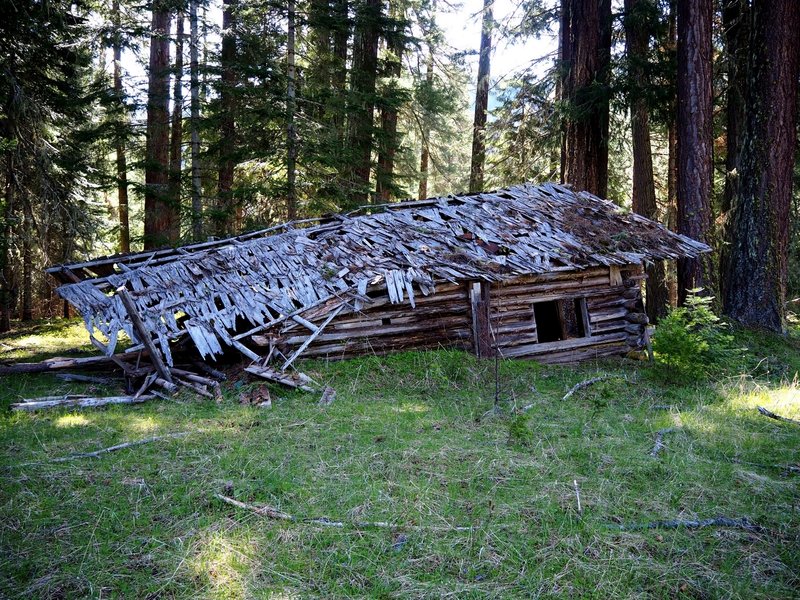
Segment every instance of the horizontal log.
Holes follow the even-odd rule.
[[[608,278],[609,267],[594,267],[583,270],[576,270],[563,272],[540,274],[520,277],[512,281],[506,282],[493,283],[492,287],[501,287],[509,285],[533,283],[548,282],[571,280],[578,280],[605,275],[607,281]]]
[[[571,364],[588,360],[604,358],[615,356],[624,355],[629,349],[625,344],[617,343],[584,349],[583,350],[551,354],[535,357],[536,361],[546,364]]]
[[[368,354],[380,355],[403,350],[440,348],[472,350],[471,329],[449,331],[447,339],[440,336],[429,336],[424,338],[401,336],[381,339],[365,338],[338,343],[321,345],[311,345],[304,353],[304,357],[346,358]]]
[[[514,348],[504,353],[504,356],[511,357],[534,356],[553,352],[553,353],[575,349],[584,348],[588,346],[599,346],[607,343],[624,341],[627,335],[623,333],[613,333],[604,335],[588,337],[589,338],[575,338],[552,342],[524,345]]]
[[[37,363],[19,363],[7,365],[0,365],[0,375],[31,373],[38,373],[63,369],[78,369],[87,368],[106,367],[115,365],[117,360],[127,361],[132,360],[137,357],[122,354],[116,354],[112,356],[95,356],[74,358],[60,357],[51,358]]]
[[[313,344],[334,341],[368,337],[377,338],[386,336],[405,335],[426,331],[427,335],[440,337],[442,331],[448,331],[452,328],[465,327],[468,323],[466,316],[457,316],[428,321],[413,322],[404,324],[379,325],[372,327],[366,327],[359,329],[340,331],[333,329],[326,329],[326,333],[319,334]],[[286,345],[302,344],[308,336],[294,336],[282,340]]]
[[[137,398],[132,396],[94,397],[71,398],[67,397],[59,399],[33,399],[18,403],[11,404],[12,410],[32,411],[36,410],[60,407],[73,408],[81,408],[96,407],[115,404],[132,404],[141,403],[156,397],[152,395],[142,395]]]

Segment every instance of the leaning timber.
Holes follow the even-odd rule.
[[[483,356],[530,358],[547,363],[564,363],[624,353],[645,346],[647,321],[641,292],[645,262],[696,257],[710,249],[707,245],[668,231],[660,224],[622,210],[606,200],[556,184],[524,185],[496,191],[374,206],[318,221],[304,220],[237,237],[178,248],[114,256],[49,269],[63,284],[57,291],[83,315],[89,332],[99,331],[109,342],[104,352],[112,354],[120,330],[149,350],[160,373],[174,373],[171,346],[191,344],[204,360],[214,359],[231,347],[251,360],[250,373],[314,389],[305,381],[285,373],[301,357],[343,358],[421,348],[459,348]]]

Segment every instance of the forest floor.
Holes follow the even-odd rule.
[[[273,408],[244,407],[237,400],[262,384],[244,379],[227,382],[223,403],[178,395],[174,400],[78,411],[10,412],[7,405],[22,397],[84,392],[92,386],[62,383],[51,375],[6,376],[0,388],[0,598],[243,598],[362,597],[787,598],[800,596],[800,425],[766,418],[756,406],[800,420],[800,329],[785,337],[737,333],[737,341],[749,349],[728,368],[681,382],[669,381],[670,373],[644,362],[623,360],[584,364],[578,367],[547,367],[524,361],[499,362],[500,412],[492,412],[495,395],[494,362],[451,351],[410,353],[332,363],[306,362],[300,368],[337,390],[332,406],[318,406],[319,395],[271,387]],[[79,322],[34,325],[0,339],[1,359],[38,360],[78,346],[91,355]],[[719,518],[748,519],[749,527],[627,529],[657,521]],[[90,458],[51,462],[55,458],[171,433],[187,433]],[[254,506],[268,505],[296,516],[298,521],[277,520],[220,502],[218,492]],[[600,375],[611,377],[561,399],[575,383]],[[298,520],[322,516],[345,523],[341,528]],[[397,527],[369,527],[353,523],[384,520]],[[658,432],[665,429],[661,452],[651,455]]]

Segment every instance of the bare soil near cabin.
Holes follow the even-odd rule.
[[[281,389],[238,376],[226,383],[221,404],[184,394],[138,405],[76,411],[10,412],[9,405],[24,398],[67,393],[116,394],[118,387],[62,382],[50,374],[6,376],[0,384],[0,598],[244,598],[355,597],[793,598],[800,594],[800,425],[760,415],[758,405],[787,418],[800,419],[800,330],[786,337],[736,333],[746,353],[715,373],[676,380],[645,362],[621,359],[584,363],[576,367],[545,367],[530,361],[503,360],[499,364],[499,411],[492,411],[496,394],[495,363],[455,351],[412,352],[338,362],[304,361],[298,368],[337,391],[332,405],[319,406],[319,394]],[[0,338],[0,359],[21,361],[79,352],[92,354],[80,322],[39,323]],[[665,520],[689,521],[715,518],[746,519],[744,526],[636,528]],[[297,521],[279,520],[219,501],[219,492],[255,507],[269,506],[297,517]],[[93,457],[56,459],[157,436],[172,436]],[[263,397],[270,391],[272,408],[241,405],[240,397]],[[340,528],[301,520],[315,516],[343,522]],[[562,399],[575,384],[596,377],[604,378]],[[390,523],[388,527],[364,527],[365,521]]]

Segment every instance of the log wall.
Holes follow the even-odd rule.
[[[391,304],[384,291],[360,311],[343,313],[332,321],[313,341],[303,353],[304,357],[346,358],[366,354],[383,354],[406,349],[457,348],[488,357],[498,353],[503,357],[531,358],[548,363],[565,363],[624,353],[630,349],[641,347],[647,322],[642,304],[641,283],[645,277],[641,266],[633,265],[626,267],[600,267],[584,270],[524,277],[501,284],[471,282],[438,284],[436,294],[416,298],[416,308],[403,304]],[[582,316],[585,335],[552,342],[539,343],[533,307],[534,303],[559,300],[572,302],[576,299],[584,299]],[[277,345],[286,354],[299,347],[308,338],[308,331],[297,327]]]

